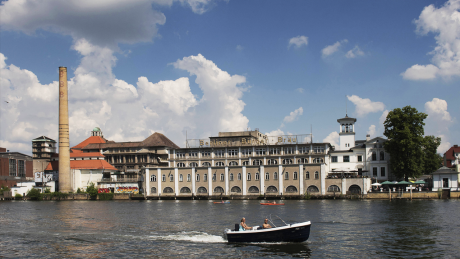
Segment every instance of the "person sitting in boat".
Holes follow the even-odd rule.
[[[239,226],[239,231],[243,231],[252,229],[252,228],[247,226],[245,222],[245,218],[244,217],[241,219],[240,228]]]
[[[263,225],[261,226],[265,229],[272,228],[270,224],[269,225],[268,220],[267,217],[264,221]]]

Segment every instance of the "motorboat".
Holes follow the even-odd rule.
[[[286,205],[283,203],[278,203],[275,201],[271,202],[260,203],[260,205]]]
[[[309,238],[310,232],[311,222],[309,221],[298,223],[288,224],[283,221],[286,224],[283,226],[277,226],[270,220],[274,227],[266,229],[264,229],[258,226],[254,227],[250,230],[240,231],[239,228],[239,224],[235,224],[235,228],[233,230],[227,229],[224,232],[224,238],[229,242],[301,242],[305,241]]]

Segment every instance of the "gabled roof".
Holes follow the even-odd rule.
[[[82,142],[77,145],[71,148],[74,149],[81,149],[85,147],[90,144],[106,143],[106,140],[103,138],[99,136],[91,136]]]
[[[142,142],[142,146],[164,146],[174,148],[180,148],[168,138],[162,134],[157,132],[155,132],[147,138]]]
[[[446,158],[446,166],[448,167],[452,167],[455,165],[452,165],[451,161],[456,159],[457,158],[453,155],[456,153],[460,153],[460,147],[458,145],[454,145],[448,150],[444,153],[444,157]]]
[[[117,169],[104,160],[71,160],[70,163],[70,168],[73,169],[87,169],[100,170],[102,169],[106,171],[117,171]],[[46,171],[59,171],[59,162],[57,161],[51,161],[47,166],[45,170]]]
[[[445,166],[444,166],[440,168],[436,171],[431,174],[458,174],[458,172],[456,172],[453,170]]]

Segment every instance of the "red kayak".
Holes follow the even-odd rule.
[[[214,202],[214,204],[228,204],[231,202],[229,201],[223,201],[219,202]]]
[[[269,202],[265,203],[260,203],[260,205],[286,205],[283,203]]]

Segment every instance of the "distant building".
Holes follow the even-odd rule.
[[[56,152],[56,141],[52,139],[45,136],[40,136],[40,137],[33,139],[32,142],[33,172],[43,172],[47,165],[51,160],[52,157],[57,155]]]
[[[460,165],[460,148],[458,145],[454,145],[445,152],[443,156],[444,160],[444,165],[447,167],[453,169],[451,170],[455,170],[456,166]]]
[[[459,172],[454,171],[449,168],[445,166],[443,166],[436,171],[432,173],[433,181],[433,191],[445,190],[454,191],[458,191],[459,189]]]
[[[4,186],[13,187],[19,182],[33,181],[33,160],[31,156],[27,155],[17,152],[10,152],[10,151],[0,147],[0,186]]]

